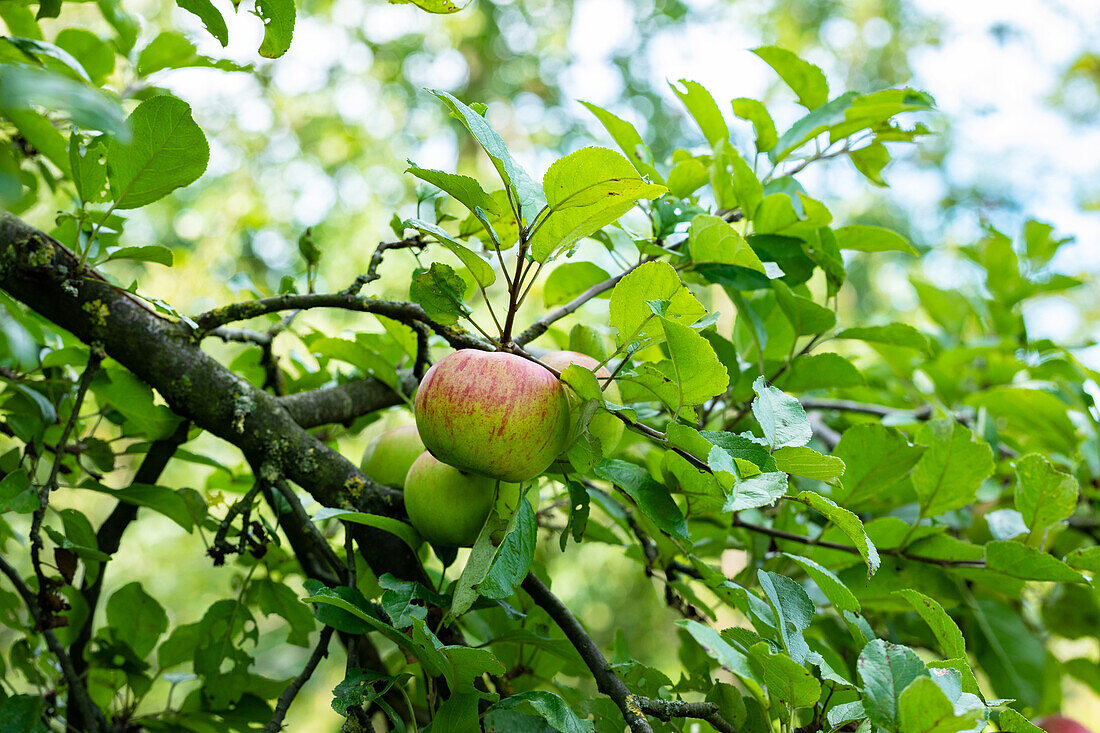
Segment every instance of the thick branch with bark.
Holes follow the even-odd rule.
[[[310,428],[332,423],[345,423],[375,411],[400,404],[404,401],[391,387],[376,379],[366,378],[345,383],[335,386],[295,393],[279,398],[281,405],[302,428]],[[402,371],[399,375],[402,392],[411,395],[419,380],[411,373]]]
[[[175,413],[239,448],[250,462],[275,476],[285,477],[307,490],[319,503],[328,506],[351,506],[373,513],[401,517],[403,510],[399,495],[368,479],[353,463],[305,431],[279,399],[250,384],[199,349],[190,326],[160,317],[139,301],[87,271],[81,271],[78,259],[63,245],[4,211],[0,216],[0,288],[86,343],[102,342],[104,351],[158,391]],[[422,572],[418,560],[398,539],[379,534],[369,543],[374,551],[367,559],[381,572],[391,572],[398,577],[415,578]],[[291,307],[316,307],[323,302],[287,305]],[[412,304],[390,304],[395,308],[421,309]],[[361,299],[365,304],[390,302]],[[248,312],[247,305],[233,312]]]

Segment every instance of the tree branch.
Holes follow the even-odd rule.
[[[45,612],[44,616],[36,617],[36,628],[49,629],[53,614],[47,603],[47,599],[50,594],[50,585],[41,567],[40,554],[44,546],[41,536],[41,531],[51,492],[58,487],[58,476],[64,454],[65,446],[71,433],[79,419],[79,414],[85,397],[92,381],[98,371],[103,355],[99,349],[93,346],[73,400],[72,409],[58,442],[52,467],[47,480],[39,490],[39,504],[33,513],[29,536],[31,547],[32,566],[38,582],[38,612]]]
[[[674,718],[688,718],[706,720],[718,733],[737,733],[736,729],[722,717],[716,704],[708,702],[689,702],[678,700],[666,700],[643,697],[638,699],[639,705],[644,712],[666,722]]]
[[[190,425],[184,420],[170,437],[154,442],[144,457],[131,482],[131,486],[138,484],[154,484],[179,446],[186,442]],[[87,617],[69,648],[69,653],[78,676],[82,677],[87,668],[84,658],[84,651],[91,637],[95,613],[101,593],[107,564],[100,567],[95,581],[89,584],[86,575],[82,584],[81,593],[88,607]],[[119,501],[111,513],[96,532],[97,549],[111,556],[118,551],[124,531],[136,517],[139,506]],[[73,721],[75,711],[69,710],[69,718]],[[80,725],[74,723],[74,727],[80,730]]]
[[[858,548],[850,545],[826,541],[743,521],[736,513],[732,519],[733,526],[775,538],[798,543],[857,555],[861,554]],[[969,567],[982,568],[986,567],[984,560],[951,560],[915,555],[905,552],[905,548],[877,548],[880,555],[891,555],[901,557],[905,559],[948,567]]]
[[[263,733],[277,733],[282,727],[282,722],[292,703],[298,693],[312,675],[322,658],[327,656],[328,648],[334,629],[329,626],[325,626],[320,633],[320,637],[318,643],[302,671],[282,693],[279,698],[272,717],[263,729]]]
[[[631,693],[622,680],[612,671],[609,663],[599,647],[568,608],[534,574],[528,573],[521,586],[531,597],[556,623],[580,655],[596,681],[599,691],[612,699],[619,708],[632,733],[654,733],[638,702],[637,697]]]
[[[0,288],[87,344],[99,340],[107,353],[157,390],[174,412],[239,448],[251,464],[263,466],[305,488],[320,503],[327,506],[352,506],[362,511],[400,518],[404,513],[400,496],[367,478],[353,463],[305,431],[275,397],[247,382],[202,351],[193,339],[193,330],[187,325],[160,317],[128,294],[89,273],[81,279],[72,279],[73,273],[81,272],[78,259],[62,244],[5,212],[0,213],[0,245],[7,254],[0,265]],[[423,570],[414,554],[398,539],[379,533],[369,546],[375,551],[367,559],[375,569],[408,579],[419,578]]]
[[[50,650],[57,658],[69,689],[69,695],[85,722],[86,729],[95,733],[102,730],[104,722],[101,711],[92,702],[69,656],[52,630],[48,628],[41,631]],[[0,572],[7,576],[26,605],[33,619],[39,618],[40,612],[33,592],[23,581],[18,572],[0,554]]]
[[[389,386],[377,379],[365,378],[333,386],[296,393],[278,398],[279,403],[286,409],[297,424],[306,429],[326,424],[347,423],[363,415],[403,403],[402,397]],[[399,372],[400,386],[404,394],[411,394],[419,380],[410,372]]]
[[[917,408],[898,408],[882,405],[863,403],[850,400],[834,399],[804,399],[800,401],[806,410],[837,411],[852,412],[879,416],[883,417],[893,415],[909,416],[917,420],[925,420],[932,414],[931,406],[927,405]]]
[[[489,344],[476,336],[446,327],[431,319],[419,304],[409,302],[377,299],[360,296],[346,290],[336,293],[290,293],[222,306],[198,315],[193,320],[199,325],[199,334],[204,335],[227,324],[285,310],[306,310],[316,308],[334,308],[382,315],[404,323],[420,322],[426,325],[457,349],[468,348],[487,350],[491,348]]]
[[[561,306],[535,322],[513,340],[522,347],[545,333],[553,323],[571,314],[593,298],[612,288],[624,277],[652,258],[645,259],[621,273],[593,286],[567,304]]]

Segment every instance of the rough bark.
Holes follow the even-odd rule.
[[[157,390],[174,412],[239,448],[251,464],[261,467],[271,481],[283,476],[307,491],[324,506],[350,506],[363,511],[391,516],[404,514],[400,494],[371,481],[350,461],[315,438],[295,420],[291,411],[276,397],[252,385],[201,350],[191,326],[156,315],[143,302],[113,286],[90,270],[80,271],[78,259],[59,242],[8,213],[0,211],[0,288],[87,344],[99,343],[107,354]],[[380,571],[416,579],[422,571],[414,555],[399,541],[384,533],[371,532],[366,545],[372,549],[367,560]]]

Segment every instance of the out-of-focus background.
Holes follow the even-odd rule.
[[[423,88],[445,89],[468,102],[486,102],[490,121],[537,178],[556,156],[587,144],[610,142],[580,100],[592,101],[635,123],[658,159],[704,141],[677,104],[667,82],[687,77],[707,86],[725,111],[734,96],[766,98],[781,129],[799,115],[793,98],[750,48],[777,43],[801,54],[825,70],[833,92],[912,86],[932,93],[940,111],[926,121],[937,133],[898,155],[883,175],[889,187],[873,187],[843,159],[809,169],[802,183],[844,222],[877,223],[897,229],[931,254],[922,259],[925,277],[945,288],[971,287],[975,281],[961,250],[991,225],[1015,238],[1030,217],[1077,241],[1058,250],[1056,270],[1094,278],[1100,267],[1100,15],[1096,0],[740,0],[476,0],[454,16],[435,16],[380,0],[305,0],[289,53],[274,62],[257,59],[262,22],[243,10],[235,15],[228,0],[215,1],[230,23],[230,46],[224,50],[172,1],[144,0],[132,8],[152,21],[143,31],[147,40],[165,26],[188,29],[200,53],[258,67],[258,76],[199,68],[162,72],[153,79],[189,102],[211,143],[211,166],[200,182],[132,216],[124,237],[131,244],[166,243],[177,249],[172,270],[143,265],[142,288],[189,314],[245,297],[252,288],[275,289],[283,276],[303,274],[295,240],[310,225],[323,252],[318,290],[343,288],[363,269],[376,243],[389,237],[392,214],[411,215],[417,204],[414,178],[403,174],[407,159],[424,166],[489,176],[487,167]],[[650,632],[669,611],[638,573],[618,573],[614,549],[587,546],[552,558],[555,587],[607,648],[621,631],[646,664],[671,667],[668,640]],[[193,607],[172,606],[173,623],[194,622],[211,601],[233,594],[237,568],[211,568],[199,536],[186,535],[169,521],[149,520],[125,540],[120,557],[131,566],[109,576],[116,584],[138,579],[158,598],[192,598]],[[1028,329],[1073,344],[1078,357],[1100,370],[1100,299],[1095,285],[1042,299],[1027,315]],[[887,302],[903,314],[916,306],[909,278],[912,261],[888,260],[872,272],[852,275],[841,306],[857,313],[867,302]],[[327,730],[339,724],[327,694],[340,678],[316,676],[288,720],[291,730]],[[206,489],[213,504],[232,481],[226,473],[175,463],[166,482]],[[374,293],[402,297],[413,256],[400,252],[388,260]],[[1083,685],[1066,690],[1066,711],[1083,720],[1100,720],[1100,701]],[[367,327],[356,314],[306,314],[302,321],[331,333]],[[300,667],[307,650],[287,659],[259,651],[263,674],[284,679]],[[408,419],[398,411],[340,443],[353,456],[385,425]],[[609,596],[638,598],[633,608],[610,608],[592,587],[638,584],[637,592],[617,587]],[[211,438],[194,447],[235,467],[241,458]],[[752,129],[728,115],[734,132],[748,144]],[[112,263],[120,279],[136,264]],[[236,347],[226,345],[220,356],[233,360]],[[89,7],[88,23],[102,22]],[[1074,647],[1075,655],[1100,653]]]

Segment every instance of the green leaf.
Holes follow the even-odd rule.
[[[295,24],[296,12],[294,0],[257,0],[255,13],[263,22],[265,29],[264,37],[259,50],[260,55],[266,58],[277,58],[285,54],[291,44]]]
[[[546,307],[567,303],[579,296],[593,286],[610,278],[609,274],[602,268],[595,264],[587,261],[564,262],[553,269],[543,285],[543,300]]]
[[[992,474],[994,469],[993,451],[984,440],[975,440],[970,430],[951,417],[930,421],[918,431],[917,442],[929,446],[913,470],[912,478],[923,516],[936,516],[972,503],[982,482]]]
[[[903,733],[956,733],[974,730],[976,724],[983,721],[984,707],[957,712],[953,703],[939,686],[930,677],[920,677],[911,682],[900,694],[898,704],[899,731]]]
[[[846,111],[858,95],[853,92],[847,92],[815,109],[796,122],[785,132],[781,135],[774,148],[769,151],[768,155],[773,164],[785,159],[796,150],[834,125],[844,122]]]
[[[816,389],[826,389],[862,386],[866,383],[864,377],[851,361],[838,354],[826,352],[825,353],[804,355],[795,359],[783,382],[784,390],[791,392],[799,392]]]
[[[1074,237],[1058,238],[1053,237],[1054,226],[1034,220],[1029,220],[1024,224],[1023,233],[1027,257],[1036,265],[1040,266],[1049,262],[1063,245],[1074,241]]]
[[[900,323],[892,323],[884,326],[855,327],[845,329],[836,334],[833,338],[859,340],[870,343],[880,343],[895,346],[900,346],[926,352],[929,348],[927,338],[911,325]]]
[[[811,111],[823,105],[828,98],[828,84],[824,74],[817,66],[801,59],[789,50],[773,46],[755,48],[753,52],[768,64],[798,96],[799,103]]]
[[[1065,557],[1065,562],[1074,567],[1085,570],[1091,573],[1095,576],[1100,575],[1100,546],[1094,546],[1075,550]]]
[[[481,596],[492,599],[502,599],[511,596],[526,576],[534,559],[537,529],[536,517],[531,505],[525,498],[521,498],[512,529],[506,535],[488,572],[478,591]]]
[[[1069,517],[1075,510],[1080,491],[1077,479],[1072,475],[1058,471],[1040,454],[1030,454],[1019,459],[1015,466],[1017,485],[1015,493],[1015,505],[1030,530],[1029,542],[1040,543],[1046,528]]]
[[[753,401],[751,408],[764,433],[765,438],[770,446],[775,449],[787,446],[803,446],[812,439],[812,430],[804,409],[798,400],[778,389],[767,385],[763,377],[758,377],[753,384],[753,389],[757,396]]]
[[[763,186],[753,170],[737,150],[726,140],[721,140],[715,148],[711,170],[711,186],[719,205],[724,208],[740,207],[745,216],[751,220],[755,220],[763,196]]]
[[[715,629],[693,620],[678,620],[676,625],[686,630],[691,636],[708,655],[723,667],[745,680],[758,681],[756,674],[751,667],[749,657],[735,648],[720,635]]]
[[[657,527],[671,535],[683,539],[688,539],[688,528],[682,512],[671,496],[667,488],[653,480],[643,468],[621,460],[605,459],[595,467],[594,474],[601,479],[608,481],[623,490],[637,505],[640,511],[653,521]]]
[[[896,232],[881,227],[864,225],[850,225],[833,230],[840,249],[867,252],[898,251],[917,256],[918,252],[906,239]]]
[[[54,709],[45,697],[22,694],[15,694],[4,698],[0,703],[0,728],[6,731],[17,731],[21,733],[49,733],[50,729],[43,721],[47,716],[47,707]]]
[[[196,15],[201,21],[205,29],[225,48],[228,44],[228,30],[223,17],[214,5],[208,0],[176,0],[179,7]]]
[[[563,733],[589,733],[595,729],[590,721],[577,716],[563,699],[555,693],[547,691],[528,691],[518,693],[504,698],[492,706],[491,710],[511,710],[521,706],[529,706],[554,730]]]
[[[1086,583],[1086,579],[1082,575],[1051,555],[1013,541],[992,541],[985,545],[987,567],[1013,577],[1029,580]]]
[[[455,237],[438,225],[414,218],[406,219],[403,223],[406,228],[411,228],[434,238],[457,257],[467,267],[477,283],[483,287],[487,287],[495,283],[496,275],[491,265],[484,259]]]
[[[722,141],[727,141],[729,137],[729,130],[720,110],[709,92],[699,82],[681,79],[682,89],[671,83],[670,86],[702,131],[709,144],[713,147]]]
[[[458,617],[470,610],[480,593],[480,587],[487,576],[497,555],[500,537],[509,527],[510,518],[501,514],[495,505],[472,548],[462,572],[456,584],[448,616]]]
[[[782,554],[802,567],[837,611],[847,611],[858,613],[861,609],[859,601],[851,591],[834,573],[808,558],[788,553]]]
[[[689,231],[689,245],[693,263],[714,263],[736,265],[762,273],[766,271],[758,255],[739,233],[728,223],[720,217],[708,215],[697,215],[692,220]]]
[[[702,404],[712,397],[723,394],[729,385],[729,377],[726,367],[722,365],[709,341],[691,328],[663,317],[661,322],[674,371],[679,400],[678,407]]]
[[[804,663],[811,653],[802,633],[811,625],[815,611],[814,604],[802,586],[790,578],[763,570],[758,570],[757,577],[761,588],[775,616],[775,626],[785,651],[795,662]]]
[[[248,587],[248,595],[250,602],[256,604],[264,615],[276,614],[286,620],[290,628],[286,639],[287,643],[302,647],[308,647],[310,633],[315,629],[315,622],[310,609],[286,584],[272,581],[270,578],[252,579]]]
[[[789,656],[780,652],[773,652],[769,644],[761,642],[751,647],[752,658],[764,671],[762,683],[767,687],[769,695],[776,702],[795,708],[813,707],[821,697],[821,685],[811,672]]]
[[[370,633],[375,627],[362,620],[358,614],[365,613],[377,620],[379,615],[359,590],[344,586],[327,587],[319,581],[310,579],[304,582],[305,590],[313,596],[323,596],[328,600],[319,600],[309,597],[303,598],[303,602],[314,603],[314,616],[322,623],[344,633],[360,635]],[[354,613],[348,609],[349,606],[358,610]]]
[[[0,482],[0,513],[11,511],[18,513],[33,513],[38,507],[40,502],[37,489],[32,487],[26,469],[18,469],[8,473]]]
[[[670,172],[666,183],[673,197],[686,198],[708,182],[710,174],[706,166],[696,158],[688,158],[677,163]]]
[[[836,322],[836,315],[832,310],[809,299],[795,294],[786,283],[780,280],[774,280],[770,283],[775,292],[778,305],[790,321],[795,332],[796,336],[820,334],[832,328]]]
[[[115,66],[115,54],[111,47],[92,32],[81,28],[63,28],[55,38],[55,44],[69,53],[76,59],[87,73],[93,84],[100,86],[113,71]]]
[[[98,483],[85,485],[86,487],[108,495],[119,501],[151,509],[167,517],[189,533],[193,532],[194,520],[188,504],[179,491],[162,486],[133,483],[121,489],[112,490]]]
[[[318,581],[310,580],[305,583],[307,591],[313,594],[302,599],[305,603],[320,604],[335,607],[363,623],[363,628],[376,630],[406,652],[418,659],[430,673],[435,675],[444,674],[449,666],[446,659],[435,647],[419,642],[416,638],[396,630],[360,605],[364,600],[359,593],[360,602],[352,602],[345,597],[350,588],[327,588]],[[420,630],[423,638],[424,622],[418,619],[412,631]],[[350,631],[353,625],[345,629],[338,626],[333,626],[339,630],[349,630],[349,633],[365,633],[362,631]],[[326,619],[322,618],[322,622],[329,623]]]
[[[209,147],[202,131],[192,118],[190,105],[174,97],[160,94],[147,100],[137,107],[128,119],[133,135],[132,142],[126,146],[117,140],[111,140],[107,154],[108,179],[118,209],[138,208],[158,200],[178,188],[188,185],[198,179],[206,169],[209,158]]]
[[[867,644],[859,655],[857,670],[863,686],[863,704],[867,715],[872,723],[890,730],[897,730],[900,721],[899,698],[904,690],[918,677],[928,677],[929,673],[920,658],[909,648],[876,639]]]
[[[748,98],[737,98],[732,101],[732,108],[735,115],[752,123],[755,134],[755,145],[758,153],[766,153],[774,147],[778,139],[775,125],[765,106],[759,101]]]
[[[411,0],[411,2],[421,9],[434,14],[453,14],[463,9],[468,3],[459,4],[451,0]]]
[[[905,478],[920,459],[926,449],[920,446],[911,445],[901,432],[878,423],[859,424],[847,430],[832,454],[844,461],[846,468],[842,478],[843,492],[838,492],[838,501],[847,507],[880,500],[888,491]]]
[[[891,157],[885,145],[876,141],[849,153],[849,157],[854,166],[859,172],[876,186],[884,187],[888,186],[882,175],[882,171],[891,161]]]
[[[1073,454],[1079,441],[1076,428],[1070,418],[1067,404],[1050,392],[1022,387],[1000,386],[967,397],[964,402],[976,408],[983,408],[995,419],[1002,438],[1009,437],[1028,450],[1060,452],[1067,455]]]
[[[151,245],[122,247],[114,250],[107,256],[106,261],[119,260],[125,260],[151,262],[171,267],[173,263],[173,254],[171,249],[164,245]]]
[[[734,265],[714,264],[708,263],[694,266],[691,270],[708,282],[720,285],[730,293],[732,299],[736,300],[741,295],[736,291],[746,291],[767,289],[771,287],[771,282],[766,275],[756,270]]]
[[[520,209],[520,213],[529,225],[546,203],[541,191],[525,170],[516,163],[507,149],[502,138],[486,121],[482,116],[450,94],[444,91],[428,90],[444,104],[455,118],[461,121],[489,157],[506,187],[515,190]]]
[[[868,566],[868,578],[878,570],[881,563],[878,551],[869,538],[862,522],[854,513],[845,508],[839,506],[832,500],[811,491],[803,491],[794,499],[805,504],[822,514],[850,539]]]
[[[664,318],[677,321],[685,325],[690,325],[706,314],[706,310],[689,290],[684,286],[672,265],[662,260],[644,263],[620,280],[613,290],[609,306],[610,316],[610,325],[618,330],[618,342],[622,344],[645,338],[653,338],[664,333],[662,325],[652,322],[657,319],[647,302],[654,301],[670,301],[663,314]]]
[[[128,56],[135,44],[140,27],[139,21],[124,10],[118,0],[96,0],[97,5],[104,19],[116,31],[117,36],[114,42],[120,53]]]
[[[147,76],[162,70],[189,67],[198,67],[215,68],[227,71],[247,71],[249,67],[239,65],[227,59],[215,59],[199,54],[194,43],[180,34],[167,31],[161,33],[142,49],[139,55],[136,69],[139,75]]]
[[[1010,708],[1007,708],[1000,712],[998,720],[999,727],[1007,733],[1044,733],[1042,729],[1029,721],[1017,711]]]
[[[722,508],[726,512],[737,512],[771,505],[786,493],[788,487],[786,474],[779,472],[763,472],[737,481]],[[708,465],[717,473],[724,473],[736,476],[738,472],[737,465],[725,450],[716,446],[712,449],[708,458]]]
[[[832,484],[844,473],[845,467],[844,461],[835,456],[823,455],[806,446],[787,446],[777,450],[773,453],[777,467],[781,471],[794,475],[817,480]]]
[[[347,522],[373,527],[397,536],[415,552],[422,545],[422,540],[416,530],[408,524],[390,517],[330,507],[324,507],[311,518],[314,523],[334,518]]]
[[[654,165],[652,154],[632,124],[591,103],[580,102],[596,116],[631,163],[643,176],[647,176],[652,182],[664,184],[664,180]]]
[[[63,113],[81,128],[98,130],[126,139],[129,133],[121,106],[116,100],[98,89],[50,70],[4,64],[0,64],[0,108],[22,131],[27,119],[26,111],[36,106]],[[63,155],[51,156],[51,160],[56,163],[60,158],[62,171],[69,167]],[[54,129],[55,136],[64,140]],[[25,111],[21,116],[17,111]]]
[[[443,325],[453,325],[471,312],[464,302],[466,283],[449,265],[433,262],[427,271],[417,270],[411,279],[409,296],[411,300],[421,305],[429,317]]]
[[[85,147],[82,143],[82,136],[74,130],[70,135],[69,146],[69,162],[74,186],[81,201],[86,202],[99,202],[105,200],[108,192],[105,150],[102,137],[96,139]]]
[[[145,592],[140,583],[132,582],[116,590],[108,600],[106,606],[107,623],[118,640],[127,643],[139,657],[145,657],[153,650],[159,638],[168,628],[168,617],[159,603]]]
[[[120,368],[108,367],[100,370],[92,382],[91,389],[98,401],[117,410],[137,429],[153,440],[165,438],[173,433],[181,419],[166,406],[155,404],[152,390],[129,371]]]
[[[549,211],[536,223],[531,236],[531,253],[536,261],[542,262],[569,248],[581,239],[616,221],[634,206],[639,199],[654,199],[668,191],[664,186],[645,182],[634,167],[619,153],[603,147],[585,147],[561,158],[551,165],[543,179],[543,190]]]
[[[913,589],[903,589],[894,591],[894,595],[902,596],[913,608],[931,629],[939,644],[942,654],[947,658],[966,658],[966,652],[964,638],[958,626],[937,601]]]
[[[503,213],[498,202],[481,188],[479,182],[472,177],[430,169],[425,169],[418,167],[410,161],[410,167],[406,169],[406,173],[411,173],[415,176],[446,192],[472,212],[481,207],[488,215],[499,216]]]

